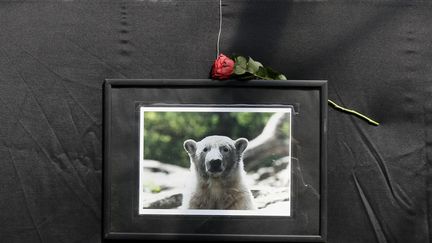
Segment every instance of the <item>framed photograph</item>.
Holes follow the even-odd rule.
[[[184,80],[106,80],[104,86],[104,237],[110,239],[176,239],[225,240],[290,241],[309,241],[324,242],[326,238],[326,135],[327,111],[327,81],[276,81],[264,80],[242,81]]]

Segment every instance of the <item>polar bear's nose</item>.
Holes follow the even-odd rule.
[[[214,159],[214,160],[209,161],[210,167],[210,171],[213,172],[217,172],[222,170],[222,160],[218,159]]]

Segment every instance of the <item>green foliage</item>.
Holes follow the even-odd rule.
[[[237,75],[241,75],[245,74],[245,73],[247,69],[247,59],[245,57],[239,56],[234,58],[235,63],[234,68],[234,73]]]
[[[264,67],[261,63],[254,60],[250,57],[234,56],[234,74],[240,79],[246,79],[257,78],[267,80],[286,80],[286,77],[282,74],[268,67]]]
[[[189,159],[183,147],[183,142],[188,139],[200,140],[207,136],[214,135],[221,135],[230,137],[235,140],[240,137],[244,137],[251,140],[260,134],[268,120],[273,113],[262,113],[242,112],[238,113],[222,112],[145,112],[144,119],[144,158],[157,160],[166,163],[178,165],[184,167],[189,167]]]
[[[152,193],[159,193],[162,189],[161,187],[153,182],[150,182],[148,181],[143,184],[144,190]]]

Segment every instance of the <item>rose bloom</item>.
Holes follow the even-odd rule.
[[[220,54],[215,61],[212,68],[212,78],[215,79],[228,79],[231,75],[233,73],[234,67],[234,61],[228,57],[223,54]]]

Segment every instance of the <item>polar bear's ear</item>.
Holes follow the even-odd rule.
[[[245,138],[240,138],[236,140],[235,141],[235,145],[236,149],[240,154],[244,152],[244,151],[247,147],[248,145],[248,140]]]
[[[183,145],[185,150],[190,154],[195,154],[197,146],[196,148],[196,141],[192,140],[193,139],[189,139],[185,141]]]

